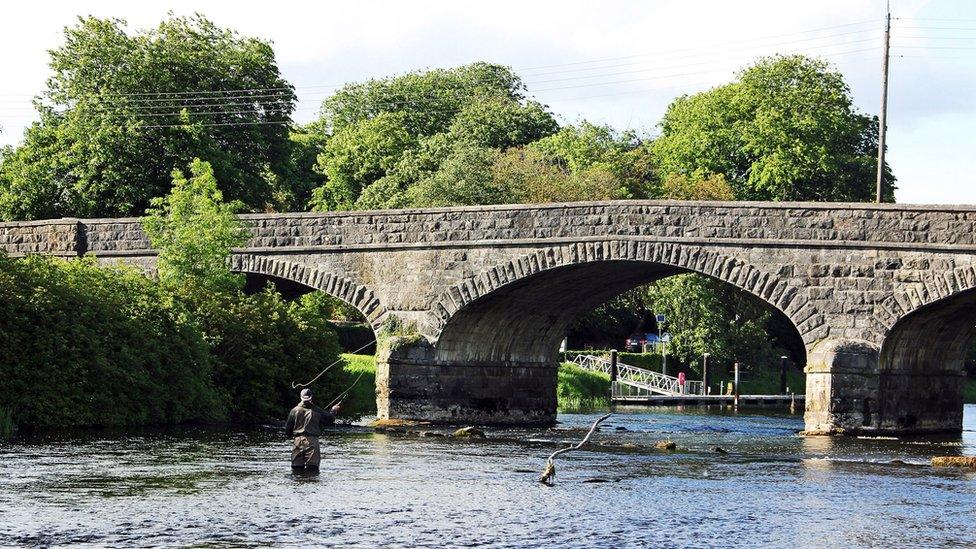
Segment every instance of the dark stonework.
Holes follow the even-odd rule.
[[[608,202],[359,212],[245,215],[252,239],[232,257],[233,269],[261,279],[284,281],[332,294],[356,306],[377,329],[390,314],[415,327],[430,346],[421,359],[390,357],[378,382],[378,402],[390,417],[543,422],[554,415],[554,368],[557,346],[567,325],[592,306],[632,287],[681,272],[700,272],[749,292],[781,311],[794,325],[808,352],[807,427],[810,431],[921,432],[962,429],[960,379],[963,360],[976,324],[976,207],[808,203],[616,201]],[[0,224],[0,248],[14,256],[37,253],[71,257],[94,254],[103,263],[125,262],[151,271],[156,260],[137,219],[63,220]]]

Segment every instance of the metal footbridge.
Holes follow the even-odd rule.
[[[617,371],[616,379],[612,386],[612,398],[643,397],[655,395],[671,396],[694,395],[705,395],[702,381],[685,380],[683,387],[679,382],[678,378],[627,364],[618,361],[616,365]],[[573,362],[586,370],[606,373],[611,376],[612,364],[608,358],[592,355],[581,355],[576,356]]]

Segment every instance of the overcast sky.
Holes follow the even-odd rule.
[[[313,118],[322,99],[338,84],[433,67],[447,67],[483,60],[511,65],[525,80],[533,97],[548,105],[565,123],[584,119],[653,135],[663,110],[675,96],[703,90],[730,80],[736,71],[762,54],[801,52],[829,59],[846,76],[859,109],[876,115],[880,104],[880,72],[884,0],[843,0],[808,2],[751,0],[725,1],[519,1],[461,2],[457,1],[337,2],[158,1],[51,2],[36,1],[5,3],[0,20],[0,128],[0,144],[17,144],[34,116],[29,100],[42,89],[47,75],[47,51],[61,44],[63,26],[72,25],[77,15],[125,18],[133,29],[156,25],[170,10],[178,15],[200,12],[220,25],[272,41],[284,76],[297,87],[300,103],[295,118],[302,123]],[[976,203],[976,179],[967,163],[976,152],[976,3],[963,0],[892,0],[892,54],[889,103],[889,161],[898,179],[898,203]]]

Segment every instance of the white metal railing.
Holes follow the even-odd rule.
[[[615,397],[618,390],[622,392],[620,396],[638,396],[649,393],[667,395],[671,396],[685,394],[699,395],[704,394],[703,382],[686,380],[683,387],[679,383],[678,378],[649,370],[622,363],[618,361],[617,366],[617,384],[625,387],[614,386]],[[573,362],[585,369],[610,374],[611,370],[611,361],[604,357],[580,354],[576,356]]]

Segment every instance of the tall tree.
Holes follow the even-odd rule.
[[[451,161],[447,168],[456,175],[462,167],[470,167],[476,156],[490,156],[491,151],[529,143],[556,131],[558,127],[551,113],[543,105],[525,98],[522,81],[506,67],[484,63],[477,63],[452,69],[439,69],[349,85],[324,101],[318,126],[328,137],[315,169],[328,177],[328,181],[313,192],[312,208],[318,210],[349,209],[355,207],[394,207],[412,203],[406,195],[409,186],[433,178],[443,163]],[[459,196],[475,197],[483,194],[475,189],[459,189]]]
[[[697,172],[721,174],[727,179],[737,199],[762,200],[866,201],[874,198],[878,120],[858,112],[853,105],[850,91],[842,76],[825,62],[798,55],[764,58],[739,73],[737,81],[697,94],[678,98],[669,107],[660,125],[662,133],[653,146],[659,168],[665,174],[693,175]],[[886,165],[884,193],[887,200],[893,200],[894,178]]]
[[[241,36],[198,15],[190,18],[174,17],[149,30],[128,33],[124,20],[81,18],[76,26],[64,29],[64,45],[50,52],[52,75],[43,94],[35,101],[41,119],[27,130],[24,143],[4,158],[0,173],[0,216],[9,220],[65,216],[104,216],[139,215],[153,199],[169,191],[171,166],[188,164],[195,156],[210,161],[227,199],[240,201],[256,210],[273,202],[274,174],[283,172],[289,157],[288,122],[296,100],[292,87],[280,75],[270,43]]]

